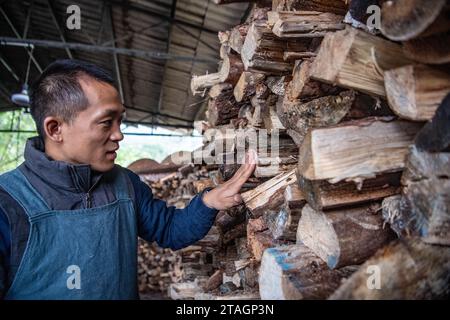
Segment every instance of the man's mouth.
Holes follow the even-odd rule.
[[[107,151],[106,154],[107,159],[112,160],[116,159],[117,155],[116,151],[119,149],[117,148],[114,149],[110,151]]]

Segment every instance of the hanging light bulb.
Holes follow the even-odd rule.
[[[26,107],[30,105],[30,98],[28,92],[28,85],[26,84],[24,84],[20,93],[16,93],[11,96],[11,101],[17,105]]]
[[[27,69],[26,73],[25,82],[22,87],[22,91],[19,93],[12,94],[11,99],[12,102],[17,105],[25,107],[29,107],[30,105],[30,98],[28,92],[28,84],[27,84],[30,71],[30,64],[32,55],[34,48],[32,46],[31,51],[29,57]]]

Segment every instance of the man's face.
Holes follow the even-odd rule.
[[[71,123],[63,123],[61,132],[63,141],[61,150],[68,162],[78,164],[89,164],[95,171],[105,172],[113,168],[119,143],[123,138],[120,127],[123,115],[125,111],[118,93],[114,87],[106,83],[87,78],[80,78],[80,83],[85,95],[89,102],[89,107],[85,110],[77,114],[76,118]]]

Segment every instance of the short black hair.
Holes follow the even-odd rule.
[[[98,81],[107,83],[115,87],[115,81],[108,72],[100,67],[88,62],[71,59],[57,60],[49,65],[47,67],[33,84],[31,88],[30,105],[30,112],[35,122],[38,133],[42,138],[45,138],[45,132],[43,127],[44,119],[49,116],[58,116],[67,122],[72,121],[78,113],[86,109],[89,105],[88,101],[79,82],[80,77],[86,76]]]

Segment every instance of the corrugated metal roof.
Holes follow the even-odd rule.
[[[59,24],[62,29],[67,42],[111,46],[113,42],[116,47],[166,53],[175,56],[185,56],[207,61],[153,60],[118,54],[118,62],[124,97],[125,106],[130,107],[127,113],[128,120],[136,122],[153,122],[188,125],[189,123],[165,116],[150,116],[148,111],[185,119],[191,122],[202,115],[206,101],[201,97],[193,97],[189,90],[191,75],[217,71],[219,59],[219,44],[217,32],[239,24],[248,6],[248,3],[238,3],[222,6],[215,5],[212,0],[107,0],[103,1],[81,0],[49,0]],[[61,41],[60,35],[53,21],[47,0],[0,1],[0,5],[22,37],[27,18],[27,14],[32,3],[29,28],[26,38],[44,40]],[[21,80],[17,82],[3,65],[0,65],[0,108],[12,105],[7,98],[12,92],[19,91],[25,76],[28,58],[25,48],[0,45],[0,58],[7,62]],[[115,74],[113,55],[108,53],[96,53],[72,49],[73,58],[94,62]],[[36,47],[33,53],[42,68],[56,59],[69,57],[65,49]],[[69,30],[63,26],[68,16],[66,12],[67,6],[77,4],[81,10],[81,30]],[[16,37],[4,17],[0,14],[0,37]],[[39,73],[36,67],[32,64],[30,79],[33,80]],[[109,13],[111,17],[112,31],[109,22]],[[171,8],[175,2],[176,9]]]

